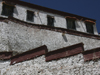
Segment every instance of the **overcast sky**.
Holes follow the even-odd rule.
[[[100,33],[100,0],[21,0],[23,1],[38,5],[50,8],[62,11],[74,14],[79,15],[85,17],[91,18],[96,20],[96,24],[98,32]]]

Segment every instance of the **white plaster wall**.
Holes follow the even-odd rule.
[[[0,1],[0,15],[1,17],[2,7],[2,1]]]
[[[26,11],[29,10],[33,11],[35,14],[34,18],[34,22],[32,22],[30,23],[41,24],[47,25],[47,15],[54,16],[54,26],[57,27],[66,28],[66,19],[62,16],[57,15],[55,14],[49,13],[42,11],[38,11],[40,10],[32,9],[27,7],[19,6],[21,5],[16,5],[16,6],[15,10],[16,8],[15,12],[15,14],[17,10],[18,12],[19,10],[18,15],[14,15],[14,17],[22,20],[26,21]]]
[[[86,26],[84,22],[79,20],[78,20],[75,22],[76,26],[76,30],[79,31],[87,33]],[[93,25],[94,34],[97,35],[98,35],[97,28],[96,29],[96,24]]]
[[[19,16],[16,17],[16,16],[13,17],[26,21],[26,12],[27,10],[30,10],[32,11],[35,12],[35,16],[34,16],[34,22],[30,22],[30,23],[35,23],[35,24],[44,24],[44,25],[47,25],[47,15],[53,16],[54,17],[54,25],[55,27],[67,28],[67,23],[65,17],[64,16],[61,16],[56,14],[52,14],[52,13],[44,12],[44,11],[39,11],[40,10],[32,9],[33,8],[23,7],[24,6],[16,5],[16,9],[17,9],[17,11],[19,11]],[[77,31],[86,32],[87,33],[86,31],[86,26],[85,26],[85,23],[83,21],[77,20],[75,21],[75,24],[76,24],[76,29]],[[96,27],[94,26],[94,34],[98,35],[98,33]],[[22,14],[22,13],[24,13]],[[22,16],[23,16],[23,17]],[[22,19],[23,18],[23,19]],[[27,21],[28,22],[28,21]]]
[[[47,15],[44,13],[40,11],[35,11],[35,15],[34,19],[35,17],[35,22],[36,24],[40,24],[47,25]]]
[[[13,65],[6,66],[2,68],[0,68],[0,75],[100,75],[100,62],[99,58],[97,61],[94,61],[84,62],[83,55],[81,54],[79,54],[74,56],[63,58],[62,59],[55,61],[57,60],[54,60],[49,62],[45,62],[45,56],[41,56],[37,58],[30,60],[26,61]]]
[[[20,5],[16,5],[16,7],[14,9],[13,17],[14,17],[21,20],[26,21],[30,23],[39,24],[47,25],[47,15],[54,16],[54,26],[56,27],[67,28],[67,25],[66,20],[64,16],[62,16],[55,14],[50,13],[42,11],[41,11],[27,7],[22,6]],[[85,23],[81,21],[77,21],[75,22],[76,26],[76,29],[77,31],[86,32],[86,30]],[[33,22],[30,22],[26,20],[26,15],[27,15],[26,11],[29,10],[30,10],[34,12],[35,13],[34,20]],[[94,34],[98,35],[98,33],[96,28],[94,25]],[[1,2],[0,7],[2,9],[2,4]],[[2,10],[0,10],[0,14],[1,12]],[[5,17],[7,16],[2,16]]]
[[[93,25],[94,30],[94,34],[98,35],[98,31],[97,30],[96,25]]]
[[[6,23],[2,22],[0,22],[0,51],[8,51],[9,49],[7,48],[9,48],[7,44],[8,44],[8,39],[7,34],[8,34],[5,26],[8,25]]]
[[[62,16],[55,14],[44,12],[43,12],[46,16],[46,23],[47,23],[47,15],[53,16],[54,18],[54,27],[67,28],[67,25],[66,20],[64,16]],[[46,24],[46,25],[47,25],[47,24]]]
[[[0,28],[0,35],[1,39],[0,41],[1,45],[0,43],[1,47],[0,45],[0,51],[9,51],[11,50],[19,52],[23,52],[28,50],[33,49],[40,46],[45,45],[47,46],[49,51],[55,50],[61,48],[72,45],[78,43],[83,42],[84,44],[84,46],[85,50],[94,48],[99,47],[100,47],[100,40],[88,38],[84,37],[78,36],[67,34],[66,34],[62,36],[62,33],[57,32],[48,30],[33,28],[18,24],[17,24],[13,22],[10,21],[7,23],[0,22],[1,23]]]
[[[67,25],[65,17],[55,16],[55,27],[66,28],[67,28]]]
[[[17,6],[14,8],[13,18],[14,17],[21,20],[26,21],[26,11],[25,7],[19,5],[15,5]]]
[[[5,60],[0,60],[0,69],[2,69],[8,67],[10,63],[10,60],[4,61]],[[1,74],[0,73],[0,75],[1,75]]]
[[[86,32],[86,30],[85,23],[82,21],[78,20],[77,19],[75,23],[76,25],[76,29],[77,31]]]

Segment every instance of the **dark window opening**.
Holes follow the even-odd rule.
[[[67,28],[69,29],[76,30],[75,21],[76,20],[68,19],[67,20]]]
[[[27,11],[27,21],[32,21],[33,23],[34,19],[34,12],[30,11]]]
[[[50,26],[54,26],[54,18],[50,16],[47,16],[47,25]]]
[[[86,23],[86,29],[88,33],[94,34],[93,24],[89,23]]]
[[[9,16],[13,16],[14,6],[11,6],[3,3],[2,11],[1,15]]]

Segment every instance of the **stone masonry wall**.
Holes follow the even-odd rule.
[[[39,29],[31,27],[30,27],[17,23],[10,21],[6,21],[8,22],[0,22],[0,52],[7,51],[14,51],[20,53],[33,49],[39,47],[43,45],[46,45],[49,51],[55,50],[61,48],[76,44],[81,42],[84,43],[84,47],[85,51],[89,49],[91,49],[96,48],[100,46],[100,40],[78,36],[69,34],[65,34],[58,32],[43,29]],[[15,64],[16,65],[9,65],[11,60],[0,60],[0,75],[100,75],[100,59],[94,60],[89,61],[85,62],[82,54],[77,54],[79,55],[76,55],[64,58],[57,60],[46,62],[45,55],[40,56],[30,60]],[[47,18],[46,20],[47,15],[50,15],[55,17],[55,27],[67,28],[66,23],[65,17],[57,15],[50,13],[45,12],[34,9],[29,8],[18,5],[16,5],[16,7],[14,10],[14,14],[13,14],[15,18],[26,21],[26,10],[30,10],[35,11],[35,15],[34,20],[36,20],[32,23],[38,24],[42,24],[46,25],[47,23]],[[76,23],[77,31],[87,32],[86,31],[85,23],[77,20],[75,23]],[[97,34],[96,26],[94,24],[94,33]],[[0,8],[2,9],[2,4],[0,0]],[[2,10],[0,10],[0,15],[2,11]],[[36,13],[40,12],[39,13],[39,14]],[[0,16],[2,16],[1,14]]]
[[[28,61],[24,61],[24,62],[13,65],[9,65],[10,63],[11,62],[7,61],[4,63],[5,62],[0,62],[0,65],[4,65],[5,66],[0,66],[0,75],[100,75],[100,60],[94,61],[84,62],[84,60],[82,54],[80,54],[66,58],[60,59],[61,60],[56,60],[48,62],[45,62],[45,57],[44,55],[34,59]],[[7,63],[6,64],[6,65],[3,64]]]

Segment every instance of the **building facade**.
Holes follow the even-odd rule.
[[[94,19],[92,19],[76,15],[60,11],[44,7],[32,4],[17,0],[5,0],[1,0],[0,3],[0,55],[1,63],[0,71],[1,75],[99,75],[100,73],[100,46],[100,36],[99,36],[96,28],[96,24]]]

